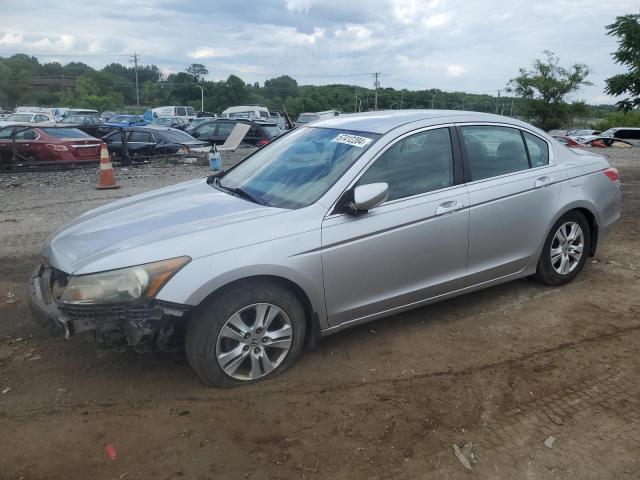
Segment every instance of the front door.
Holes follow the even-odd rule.
[[[330,326],[360,321],[384,314],[463,287],[465,283],[468,237],[468,194],[465,186],[461,184],[454,162],[459,162],[458,150],[452,140],[452,131],[447,127],[420,131],[401,138],[383,152],[357,181],[356,186],[385,181],[389,186],[389,200],[366,213],[355,216],[347,213],[331,214],[324,220],[322,230],[322,256],[326,301]]]

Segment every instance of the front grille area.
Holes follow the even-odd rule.
[[[93,321],[116,321],[120,320],[137,321],[142,321],[152,319],[158,319],[162,317],[163,311],[155,306],[152,302],[143,302],[137,303],[105,305],[60,304],[58,308],[65,317],[70,320],[85,320],[89,319]]]

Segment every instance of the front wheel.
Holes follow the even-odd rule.
[[[290,291],[277,283],[256,281],[249,281],[230,288],[206,301],[196,309],[188,324],[185,348],[189,362],[199,376],[207,385],[225,387],[253,383],[279,374],[295,362],[303,349],[306,326],[304,309],[296,296]]]
[[[582,269],[587,260],[590,248],[590,229],[589,224],[584,215],[576,210],[566,214],[557,221],[552,228],[545,242],[538,264],[535,278],[543,284],[554,286],[566,284],[574,279]]]

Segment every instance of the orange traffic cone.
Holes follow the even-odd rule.
[[[103,143],[101,147],[100,158],[99,183],[96,188],[101,190],[104,189],[114,189],[119,188],[115,181],[112,163],[111,162],[106,144]]]

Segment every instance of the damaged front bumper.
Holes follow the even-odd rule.
[[[60,332],[68,339],[73,335],[84,332],[94,332],[97,342],[108,347],[127,343],[138,351],[157,349],[168,351],[173,351],[181,348],[181,341],[186,325],[186,318],[192,306],[154,300],[134,301],[116,304],[89,305],[60,303],[54,294],[53,286],[58,282],[66,283],[66,273],[45,265],[39,265],[30,276],[28,287],[29,304],[35,321],[44,326],[48,325]]]

